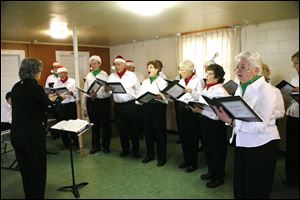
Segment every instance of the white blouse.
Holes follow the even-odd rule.
[[[262,118],[263,122],[247,122],[239,120],[235,120],[235,125],[233,129],[233,133],[231,139],[230,137],[230,142],[232,142],[233,137],[236,133],[236,146],[243,147],[257,147],[265,144],[272,140],[280,139],[279,133],[277,127],[275,123],[276,119],[273,118],[273,113],[275,109],[276,105],[276,94],[272,86],[265,81],[264,77],[260,77],[260,78],[250,85],[247,88],[243,96],[242,95],[242,90],[240,84],[239,84],[235,94],[235,96],[241,96],[254,111]]]
[[[202,84],[200,79],[197,75],[193,75],[193,76],[190,81],[189,81],[187,85],[186,84],[184,78],[180,79],[179,84],[186,88],[188,88],[192,89],[192,93],[186,93],[179,98],[178,100],[184,102],[184,103],[188,103],[190,101],[197,101],[199,98],[202,89]]]
[[[293,99],[287,110],[286,115],[293,117],[298,117],[299,119],[299,103],[297,102]],[[299,87],[299,76],[297,76],[293,78],[290,83],[295,87]]]
[[[10,123],[12,123],[12,108],[10,104],[6,101],[2,103],[1,106],[1,122]]]
[[[48,76],[45,84],[45,88],[49,88],[49,83],[54,83],[58,81],[58,77],[57,77],[53,74],[52,74]]]

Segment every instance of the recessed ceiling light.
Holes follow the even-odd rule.
[[[60,21],[56,20],[52,20],[50,24],[50,33],[51,37],[55,38],[56,39],[63,39],[67,38],[70,34],[70,31],[68,30],[67,23],[65,22]]]
[[[137,14],[144,16],[151,16],[155,15],[159,13],[165,9],[170,7],[174,5],[175,3],[176,2],[168,1],[121,1],[120,4],[122,8],[129,10]]]

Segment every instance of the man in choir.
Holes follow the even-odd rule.
[[[189,60],[185,60],[178,66],[181,68],[181,72],[182,78],[178,83],[184,87],[185,87],[185,94],[181,96],[178,100],[179,101],[178,108],[179,126],[178,126],[181,142],[183,152],[184,162],[178,166],[180,168],[184,168],[187,173],[194,171],[198,168],[198,137],[199,139],[197,126],[198,119],[198,115],[192,112],[192,110],[186,108],[187,103],[190,101],[197,101],[199,97],[200,80],[194,73],[194,64]]]
[[[104,86],[101,86],[97,93],[95,92],[89,95],[84,94],[83,99],[82,106],[84,115],[89,116],[90,122],[94,124],[92,128],[92,147],[89,154],[93,154],[103,149],[103,153],[108,154],[110,151],[111,123],[110,125],[110,93],[104,91]],[[92,71],[87,74],[84,88],[87,92],[88,89],[93,83],[97,78],[102,80],[107,81],[108,75],[105,71],[100,68],[102,63],[100,56],[94,55],[90,57],[89,61]],[[100,140],[102,135],[102,143]]]
[[[203,117],[201,119],[202,129],[201,131],[204,150],[204,154],[207,162],[208,170],[206,174],[201,175],[201,179],[205,180],[209,180],[206,185],[207,187],[212,188],[222,185],[224,183],[225,169],[225,165],[227,150],[227,142],[226,127],[224,122],[218,119],[215,113],[211,110],[203,110],[198,107],[191,107],[192,111],[200,113]],[[229,96],[229,95],[223,86],[224,77],[225,73],[223,69],[220,65],[213,63],[207,67],[206,82],[206,87],[202,90],[201,94],[206,96],[210,98],[219,97]],[[200,95],[199,101],[202,103],[207,103]]]
[[[12,112],[11,103],[12,105],[11,98],[11,92],[8,92],[5,97],[6,99],[6,101],[1,104],[1,131],[11,129],[12,117]]]
[[[115,120],[116,124],[120,137],[122,152],[120,153],[120,157],[126,157],[130,152],[130,146],[129,139],[131,139],[132,144],[131,151],[134,158],[140,158],[139,149],[139,142],[138,127],[136,123],[138,121],[137,106],[135,103],[135,98],[140,87],[139,81],[137,77],[133,72],[126,70],[126,60],[121,56],[117,56],[114,60],[113,64],[116,68],[116,72],[109,75],[107,82],[120,82],[126,90],[126,93],[113,93],[113,97],[115,104]],[[113,90],[111,86],[106,86],[105,91],[111,91]]]
[[[53,87],[54,89],[61,88],[67,88],[68,92],[61,94],[62,99],[63,99],[58,107],[58,117],[59,121],[65,120],[76,119],[77,119],[77,115],[76,98],[77,100],[76,94],[75,79],[72,78],[68,76],[68,69],[62,66],[56,70],[59,77],[58,81],[54,83]],[[61,134],[61,136],[63,143],[64,147],[68,148],[70,144],[71,145],[67,134]],[[78,136],[75,134],[72,135],[72,139],[73,141],[75,146],[79,147]]]
[[[219,118],[220,119],[233,127],[233,133],[230,142],[235,138],[234,171],[234,180],[233,178],[234,194],[234,198],[243,198],[252,199],[256,198],[263,199],[269,199],[275,172],[277,154],[279,141],[280,137],[273,115],[276,105],[276,94],[272,88],[260,74],[261,72],[261,64],[262,62],[259,54],[256,52],[243,51],[236,58],[238,64],[236,68],[235,67],[236,74],[240,82],[236,91],[235,95],[241,96],[250,107],[262,118],[263,122],[247,122],[231,118],[222,108],[216,109],[215,110]]]
[[[166,128],[166,107],[167,101],[163,94],[160,91],[167,87],[168,83],[163,79],[159,75],[159,67],[157,62],[153,61],[149,61],[147,64],[147,68],[149,76],[146,80],[144,80],[138,94],[139,97],[147,92],[150,92],[156,95],[158,100],[153,100],[148,103],[141,105],[141,109],[143,117],[143,122],[145,129],[145,140],[147,151],[146,156],[142,163],[147,163],[153,160],[155,156],[154,144],[156,141],[156,145],[157,161],[158,159],[157,166],[159,167],[163,166],[166,162],[166,147],[167,143]]]
[[[286,112],[287,117],[286,128],[286,158],[285,165],[286,179],[284,182],[285,184],[293,186],[297,188],[298,188],[299,180],[299,103],[294,100],[290,101],[292,102],[288,102],[289,106]],[[291,58],[293,65],[293,66],[297,72],[296,76],[293,77],[290,83],[290,84],[294,86],[294,92],[298,92],[299,94],[299,52],[296,52]]]
[[[55,82],[57,82],[59,77],[57,73],[57,69],[62,66],[59,62],[54,62],[52,66],[51,74],[52,72],[52,74],[47,77],[45,85],[45,88],[52,88]]]

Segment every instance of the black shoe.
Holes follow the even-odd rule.
[[[134,159],[140,158],[140,154],[137,152],[133,152],[132,154],[133,158],[136,158]]]
[[[167,163],[164,161],[158,161],[157,166],[157,167],[161,167]]]
[[[185,172],[189,173],[194,171],[198,168],[193,166],[188,166],[185,171]]]
[[[207,181],[206,187],[210,188],[214,188],[224,184],[224,181],[222,180],[212,180],[208,182]]]
[[[212,174],[209,172],[205,174],[203,174],[199,177],[203,180],[211,180],[212,178]]]
[[[89,152],[89,154],[93,154],[100,151],[100,148],[92,148]]]
[[[178,168],[182,168],[180,169],[188,167],[188,164],[184,163],[183,163],[179,165]]]
[[[103,151],[104,155],[105,154],[111,153],[110,152],[109,148],[104,148]]]
[[[128,151],[122,151],[119,156],[122,157],[128,156],[127,155],[131,152]]]
[[[146,157],[142,162],[145,163],[147,163],[153,160],[153,158]]]

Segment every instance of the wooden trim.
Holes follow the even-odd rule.
[[[232,28],[231,26],[223,26],[221,27],[212,28],[204,29],[195,31],[185,32],[180,34],[182,35],[186,35],[198,33],[202,32],[213,31],[221,29],[225,29]]]

